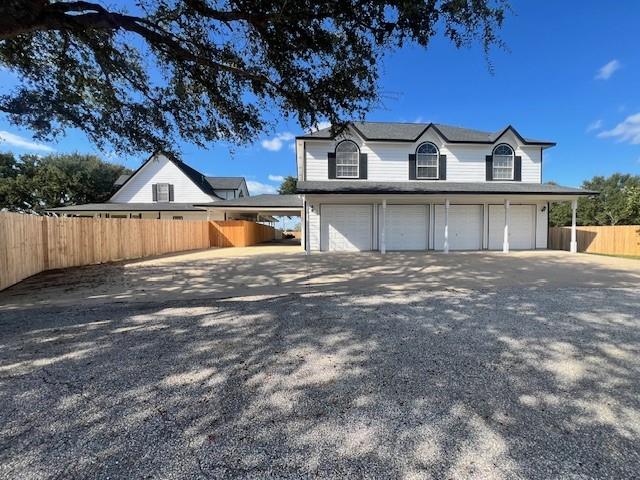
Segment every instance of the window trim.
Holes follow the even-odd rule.
[[[172,200],[170,200],[171,196],[170,191],[170,184],[167,182],[160,182],[156,184],[156,192],[157,198],[156,202],[159,203],[168,203]],[[161,200],[160,197],[160,186],[166,186],[166,200]]]
[[[506,143],[502,143],[495,146],[492,151],[492,179],[495,181],[514,181],[515,177],[515,149],[510,145]],[[502,146],[507,146],[511,151],[511,176],[508,178],[496,178],[496,168],[506,168],[504,167],[496,167],[495,162],[495,158],[496,156],[495,151]],[[505,155],[497,155],[500,157],[508,157]]]
[[[440,180],[440,152],[438,147],[432,142],[423,142],[415,149],[416,159],[416,179],[423,180]],[[436,150],[436,166],[435,164],[436,172],[436,176],[419,176],[419,168],[434,168],[432,167],[420,167],[419,164],[418,155],[421,155],[417,152],[422,146],[427,144],[432,145]]]
[[[339,142],[336,146],[334,151],[335,155],[336,173],[336,179],[360,179],[360,148],[356,142],[352,140],[347,139]],[[347,164],[339,165],[338,158],[338,149],[341,145],[346,143],[352,143],[356,148],[357,156],[356,171],[356,175],[352,176],[338,175],[338,168],[341,166],[347,166],[352,167],[352,164]]]

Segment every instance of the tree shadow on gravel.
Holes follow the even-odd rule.
[[[224,298],[236,296],[293,293],[301,293],[309,291],[346,292],[354,289],[365,290],[402,291],[407,295],[420,294],[423,290],[500,288],[520,285],[527,288],[552,288],[578,285],[591,288],[632,287],[640,286],[640,261],[616,259],[605,259],[588,255],[570,255],[563,252],[517,252],[507,255],[497,252],[458,252],[448,255],[430,252],[391,252],[384,256],[373,252],[316,254],[257,255],[234,258],[208,257],[205,251],[197,253],[203,258],[180,255],[152,260],[132,261],[43,272],[0,293],[0,308],[21,308],[25,306],[39,305],[143,301],[183,300],[187,298]]]
[[[640,292],[636,289],[496,289],[411,293],[382,288],[362,291],[342,289],[258,298],[23,310],[3,313],[0,329],[0,478],[167,478],[364,477],[377,478],[584,478],[598,477],[631,478],[639,471],[640,411]]]

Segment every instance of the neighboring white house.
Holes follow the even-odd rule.
[[[184,219],[189,220],[206,219],[219,220],[226,219],[224,209],[208,210],[207,205],[250,196],[244,177],[214,177],[206,176],[181,161],[160,153],[153,155],[131,175],[123,175],[115,183],[116,190],[108,202],[55,208],[48,211],[59,214],[81,216],[94,216],[112,218]]]
[[[575,211],[577,198],[594,192],[542,183],[543,152],[555,143],[522,137],[512,126],[493,133],[437,124],[353,122],[338,137],[332,136],[329,128],[296,138],[296,152],[299,193],[303,194],[304,210],[304,243],[306,251],[429,250],[477,250],[542,249],[547,247],[549,201],[571,201]]]

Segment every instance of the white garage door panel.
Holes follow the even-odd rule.
[[[478,250],[482,249],[482,234],[483,224],[482,213],[483,207],[480,205],[450,205],[449,212],[449,226],[448,230],[450,250]],[[435,250],[443,250],[444,246],[444,231],[445,209],[444,205],[436,205],[435,209],[434,238]]]
[[[388,205],[386,211],[386,250],[427,250],[428,220],[428,205]],[[382,218],[382,209],[381,207],[379,217]],[[382,220],[379,221],[380,228],[382,228]]]
[[[321,249],[331,251],[361,251],[372,250],[372,205],[321,205]]]
[[[536,205],[510,205],[510,212],[509,243],[510,249],[519,250],[535,249],[535,223]],[[504,229],[505,221],[505,212],[504,205],[489,205],[489,249],[494,250],[502,250],[503,246]]]

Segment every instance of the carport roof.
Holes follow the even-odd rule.
[[[218,208],[229,209],[229,207],[238,207],[269,208],[302,208],[302,199],[297,195],[263,194],[259,195],[226,200],[196,205],[209,208]]]
[[[105,211],[202,211],[205,209],[196,207],[192,204],[170,202],[172,203],[121,203],[108,202],[104,203],[95,203],[61,207],[48,209],[45,211],[52,212]]]
[[[491,182],[430,182],[418,181],[396,182],[347,181],[339,180],[331,181],[298,181],[297,186],[298,193],[330,193],[363,194],[500,194],[555,195],[594,195],[599,192],[550,184]]]

